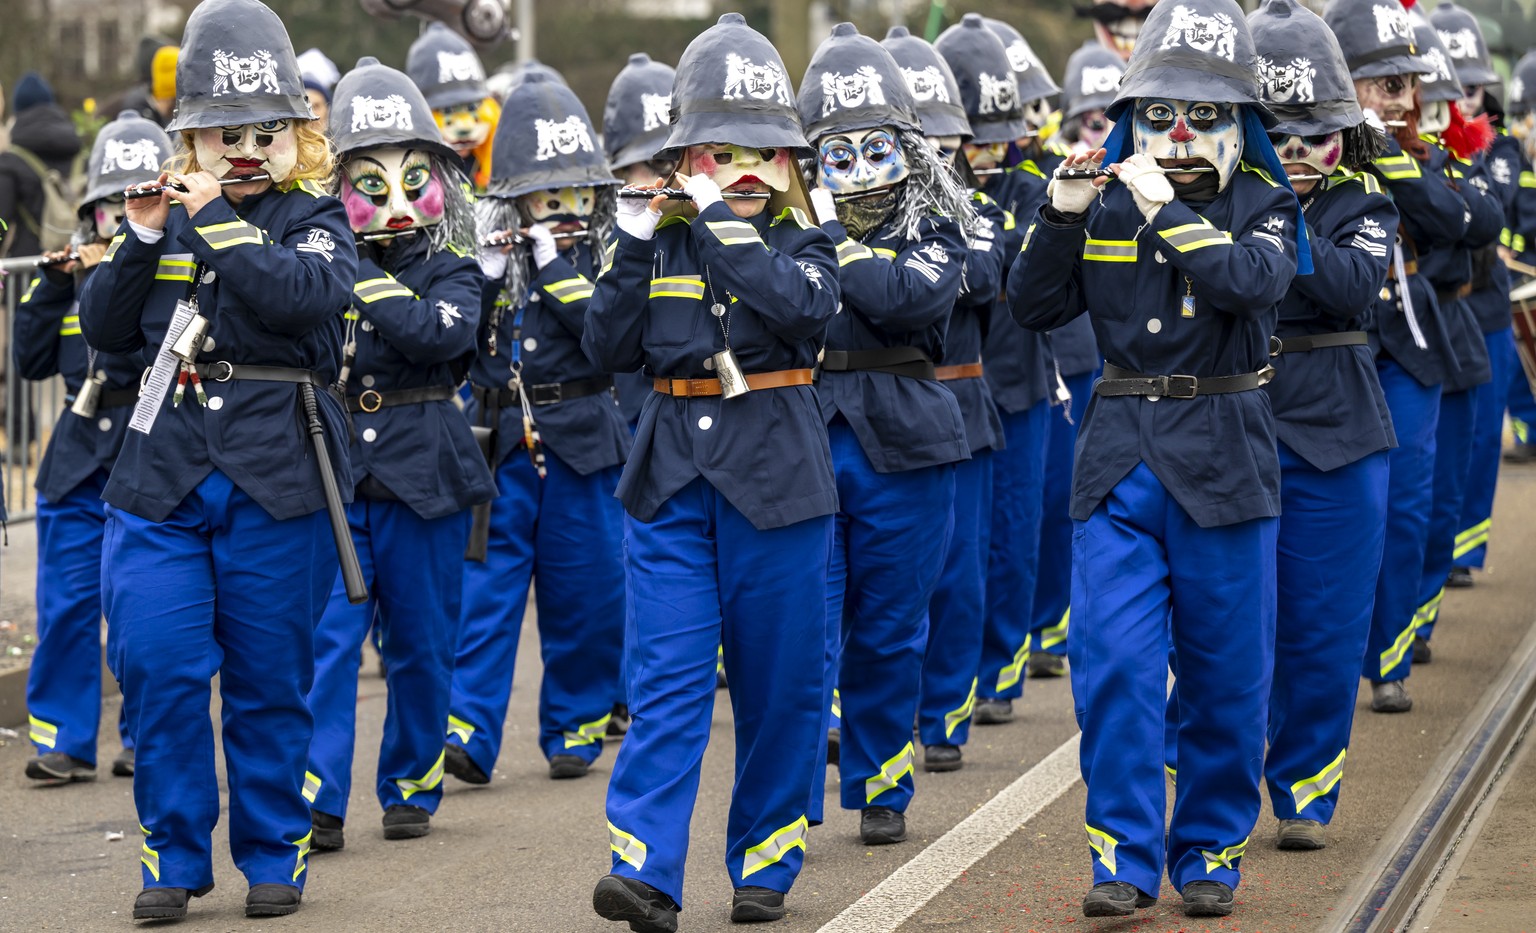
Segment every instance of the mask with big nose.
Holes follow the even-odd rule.
[[[1217,190],[1223,190],[1235,171],[1242,152],[1243,134],[1236,107],[1232,104],[1143,97],[1136,102],[1134,133],[1135,150],[1153,157],[1162,168],[1169,169],[1169,179],[1176,187],[1200,181],[1200,174],[1177,172],[1178,168],[1214,168],[1218,177]]]

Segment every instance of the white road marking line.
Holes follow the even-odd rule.
[[[934,842],[822,927],[818,933],[891,933],[1025,823],[1069,790],[1080,779],[1078,753],[1080,736],[1074,736]]]

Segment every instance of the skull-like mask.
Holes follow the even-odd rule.
[[[1372,111],[1390,126],[1404,119],[1416,109],[1415,92],[1418,86],[1418,74],[1405,74],[1359,79],[1354,81],[1356,96],[1362,109]]]
[[[1270,138],[1297,194],[1308,194],[1321,179],[1332,175],[1341,162],[1343,153],[1343,135],[1340,130],[1325,134],[1304,136],[1272,133]]]
[[[280,184],[293,175],[297,162],[297,136],[289,120],[273,120],[257,124],[197,129],[194,136],[194,152],[198,165],[221,179],[259,174],[269,175],[272,184]]]
[[[110,241],[120,227],[125,214],[125,198],[121,193],[97,200],[92,206],[96,234],[101,241]]]
[[[1150,155],[1165,169],[1192,168],[1214,168],[1218,176],[1218,190],[1223,189],[1235,171],[1242,152],[1243,134],[1237,109],[1233,104],[1156,98],[1140,98],[1136,102],[1133,130],[1136,151]],[[1170,171],[1168,179],[1176,185],[1190,183],[1199,179],[1199,174]]]
[[[352,229],[361,234],[412,229],[441,223],[445,213],[445,197],[442,180],[437,176],[427,155],[421,152],[400,148],[379,148],[365,151],[348,159],[343,168],[346,178],[340,194]]]
[[[889,187],[903,180],[909,172],[901,144],[894,130],[888,127],[878,127],[868,130],[834,134],[823,137],[819,142],[818,184],[835,194],[851,194]]]

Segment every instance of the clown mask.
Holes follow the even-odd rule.
[[[596,203],[596,189],[589,187],[568,187],[539,191],[523,195],[516,199],[524,221],[542,225],[558,236],[578,234],[585,230]]]
[[[433,225],[442,221],[445,213],[445,197],[442,180],[434,173],[428,156],[422,152],[399,148],[378,148],[350,157],[343,166],[345,178],[341,198],[353,230],[360,234],[404,231]]]
[[[1398,125],[1416,108],[1415,93],[1418,86],[1418,76],[1413,74],[1357,79],[1354,83],[1357,99],[1362,109],[1372,111],[1389,126]]]
[[[270,178],[270,184],[280,184],[293,175],[297,162],[297,140],[295,131],[289,120],[274,120],[255,124],[197,129],[193,138],[194,152],[198,165],[221,179],[266,173]]]
[[[1146,19],[1150,12],[1151,0],[1101,0],[1084,11],[1093,19],[1096,36],[1104,47],[1116,52],[1123,60],[1129,60]]]
[[[786,148],[749,148],[725,144],[707,144],[689,147],[684,151],[689,173],[702,174],[712,179],[723,192],[751,192],[764,193],[788,191],[790,184],[790,150]],[[766,208],[766,200],[735,199],[724,201],[738,217],[755,217]]]
[[[125,197],[119,194],[96,200],[92,206],[96,236],[103,242],[110,241],[120,227],[125,214]]]
[[[819,140],[818,185],[837,195],[859,194],[888,188],[903,180],[908,174],[906,159],[894,130],[884,127],[830,135]]]
[[[1113,126],[1113,122],[1109,120],[1103,109],[1091,109],[1075,117],[1077,138],[1082,151],[1093,151],[1102,147]]]
[[[1283,164],[1295,192],[1300,195],[1310,193],[1319,181],[1333,174],[1341,162],[1343,150],[1342,132],[1336,131],[1331,133],[1305,136],[1272,133],[1270,138]]]
[[[1215,169],[1218,175],[1218,190],[1224,189],[1235,170],[1242,152],[1243,136],[1236,107],[1226,103],[1199,102],[1153,98],[1137,99],[1133,126],[1135,151],[1152,156],[1164,169],[1192,168]],[[1169,181],[1175,185],[1189,184],[1198,180],[1201,173],[1169,171]]]
[[[433,115],[440,128],[444,141],[463,158],[468,158],[490,135],[493,125],[482,117],[481,103],[477,102],[433,111]]]

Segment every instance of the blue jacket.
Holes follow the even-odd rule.
[[[89,350],[80,331],[75,278],[42,274],[35,278],[18,303],[12,336],[16,375],[23,379],[42,380],[60,374],[66,387],[66,409],[59,416],[38,469],[35,486],[46,500],[57,502],[101,468],[110,470],[120,452],[133,402],[109,408],[99,404],[95,416],[85,419],[68,410],[89,374]],[[103,393],[125,394],[130,399],[137,390],[144,363],[138,354],[126,357],[99,352],[94,361],[95,373],[104,380]]]
[[[1007,218],[1001,207],[983,193],[974,191],[972,198],[979,215],[978,232],[969,240],[962,291],[952,312],[946,337],[946,357],[948,364],[964,364],[982,360],[982,351],[994,306],[1001,292],[1005,265],[1005,245],[1001,237]],[[969,451],[972,455],[983,450],[999,450],[1005,448],[1005,436],[1000,416],[987,379],[983,377],[949,380],[944,383],[956,397],[964,420]]]
[[[1475,252],[1473,259],[1473,291],[1466,300],[1484,333],[1492,333],[1511,327],[1510,304],[1508,298],[1511,282],[1509,270],[1500,259],[1495,245],[1488,245]],[[1504,226],[1500,233],[1500,244],[1511,247],[1512,230],[1516,225],[1516,203],[1520,191],[1519,178],[1526,167],[1519,141],[1501,128],[1490,150],[1476,158],[1487,180],[1489,192],[1503,211]]]
[[[1398,223],[1398,213],[1374,176],[1339,171],[1303,198],[1314,269],[1311,275],[1297,276],[1280,306],[1277,335],[1283,338],[1363,330],[1386,279]],[[1272,402],[1278,439],[1317,469],[1328,471],[1397,445],[1391,419],[1369,345],[1358,345],[1280,354],[1274,358],[1275,377],[1265,388]]]
[[[589,306],[582,346],[603,371],[632,371],[644,364],[656,377],[711,378],[712,355],[725,348],[721,325],[729,322],[730,346],[746,374],[813,368],[840,300],[837,255],[830,238],[797,209],[740,221],[723,202],[709,206],[691,223],[681,218],[663,220],[652,240],[640,240],[620,231]],[[676,397],[653,392],[644,405],[618,491],[630,515],[649,522],[663,502],[697,476],[706,479],[759,529],[775,528],[836,512],[838,504],[825,423],[814,386],[794,386],[756,391],[728,400],[718,396]],[[720,320],[709,311],[717,301],[732,309]]]
[[[843,308],[827,326],[825,340],[828,350],[867,350],[891,347],[916,347],[940,364],[975,361],[948,354],[944,337],[959,290],[968,249],[958,223],[946,218],[924,220],[918,240],[908,240],[889,224],[868,236],[865,243],[852,239],[836,220],[821,225],[836,247]],[[959,461],[969,458],[965,424],[953,392],[941,382],[872,371],[822,371],[816,381],[821,409],[827,424],[840,414],[850,425],[876,472],[888,473]]]
[[[430,251],[426,236],[391,241],[376,257],[366,245],[360,252],[352,308],[347,314],[357,349],[346,389],[354,400],[371,390],[381,393],[428,387],[456,387],[474,351],[483,277],[476,261],[448,250]],[[377,483],[425,519],[441,518],[495,497],[495,483],[462,413],[450,398],[360,411],[352,414],[351,479],[359,495],[380,497]]]
[[[326,385],[335,381],[340,360],[343,319],[357,275],[357,257],[344,207],[314,184],[304,181],[286,193],[274,190],[246,199],[237,210],[222,198],[207,204],[193,221],[180,205],[173,205],[161,240],[145,244],[125,222],[80,296],[80,320],[87,342],[107,353],[152,355],[160,346],[177,303],[190,293],[195,266],[205,264],[206,271],[196,293],[201,312],[213,325],[199,362],[300,368],[315,371]],[[162,521],[214,468],[221,471],[277,520],[292,518],[325,508],[324,493],[295,384],[254,380],[206,381],[210,406],[200,406],[190,390],[178,408],[161,398],[159,418],[149,435],[129,431],[103,496],[110,504],[152,521]],[[336,475],[349,476],[345,414],[330,392],[316,392]]]
[[[535,273],[530,256],[519,250],[509,260],[529,262],[529,292],[515,303],[500,280],[484,281],[477,354],[471,369],[471,381],[480,388],[510,389],[514,360],[520,364],[523,384],[528,387],[605,377],[609,371],[592,363],[582,350],[582,335],[593,287],[591,279],[592,259],[585,243],[579,243]],[[631,434],[611,390],[534,407],[532,412],[544,445],[581,476],[623,463],[631,450]],[[520,448],[523,436],[521,405],[514,403],[500,407],[496,464]],[[484,416],[473,400],[466,410],[473,424],[481,424]]]
[[[1050,333],[1050,349],[1055,359],[1056,368],[1063,377],[1093,373],[1099,368],[1102,358],[1093,335],[1093,330],[1089,315],[1083,315]],[[1044,177],[1048,180],[1070,152],[1057,136],[1040,148],[1041,152],[1032,161]],[[1073,400],[1084,406],[1088,400]],[[1026,214],[1033,215],[1033,208]],[[1043,189],[1040,195],[1043,201]]]
[[[1215,199],[1200,206],[1173,200],[1148,224],[1124,185],[1111,184],[1084,215],[1063,215],[1046,205],[1032,221],[1009,278],[1010,309],[1021,325],[1043,331],[1057,328],[1090,308],[1095,335],[1108,361],[1140,373],[1224,376],[1258,372],[1267,364],[1280,303],[1290,288],[1297,262],[1292,223],[1298,212],[1293,193],[1245,164]],[[1086,408],[1077,442],[1071,509],[1073,519],[1086,520],[1113,487],[1143,461],[1202,528],[1280,514],[1280,476],[1269,396],[1256,390],[1182,400],[1095,396]],[[1188,293],[1196,300],[1191,317],[1181,312]]]
[[[1002,296],[994,303],[983,349],[986,377],[997,406],[1005,412],[1016,413],[1027,411],[1043,399],[1054,398],[1055,370],[1048,336],[1015,326],[1009,313],[1007,296]],[[1001,238],[1005,270],[1014,263],[1023,240],[1024,229],[1017,220],[1032,217],[1045,201],[1046,178],[1031,162],[993,177],[984,192],[999,204],[1007,214]]]

